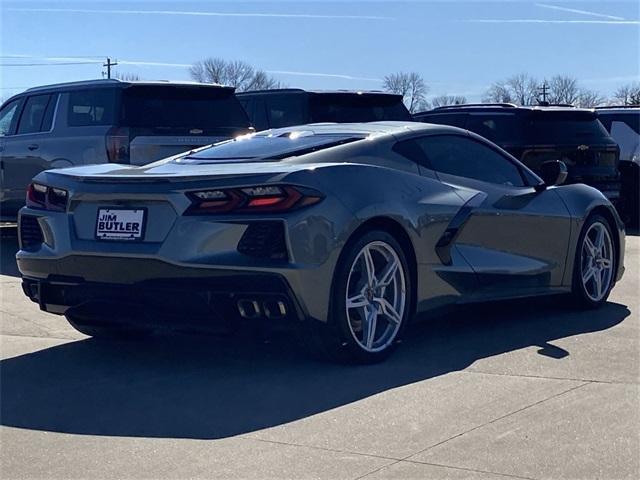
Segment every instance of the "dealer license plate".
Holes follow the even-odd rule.
[[[96,223],[96,238],[99,240],[114,240],[131,241],[142,240],[144,233],[146,209],[125,209],[99,208]]]

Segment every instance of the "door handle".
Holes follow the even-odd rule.
[[[28,146],[28,149],[31,151],[35,150],[39,148],[39,145],[37,144],[32,144]]]

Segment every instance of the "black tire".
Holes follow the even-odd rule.
[[[585,221],[577,242],[574,263],[572,282],[572,290],[571,294],[572,302],[576,307],[586,309],[595,309],[600,307],[606,302],[615,283],[618,256],[617,245],[609,221],[601,215],[597,214],[593,214]],[[583,259],[582,254],[585,237],[590,228],[597,223],[602,224],[606,229],[610,237],[613,253],[613,266],[610,280],[606,287],[604,296],[596,301],[591,298],[587,292],[582,278],[583,264]]]
[[[304,334],[307,339],[307,346],[312,341],[311,346],[325,358],[342,363],[370,364],[382,361],[388,357],[396,347],[410,318],[411,313],[413,285],[405,254],[401,245],[394,237],[385,231],[377,230],[371,230],[348,242],[340,257],[333,277],[329,317],[326,323],[311,319],[306,321],[307,327]],[[396,254],[403,271],[405,286],[405,302],[400,325],[395,335],[388,345],[381,350],[373,352],[365,350],[354,337],[355,335],[349,325],[346,310],[346,293],[348,286],[349,273],[357,257],[363,248],[373,242],[383,242],[392,248]]]

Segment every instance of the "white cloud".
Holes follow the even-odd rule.
[[[5,11],[43,13],[64,13],[97,14],[148,15],[200,16],[203,17],[231,17],[286,18],[315,19],[338,19],[361,20],[393,20],[393,17],[389,17],[368,15],[334,15],[312,14],[282,13],[221,12],[191,11],[159,10],[142,10],[88,9],[52,8],[27,8],[20,7],[16,8],[6,8]]]
[[[538,7],[556,10],[565,12],[572,13],[603,18],[611,20],[626,20],[622,17],[610,15],[589,11],[570,8],[540,3],[534,4]]]
[[[342,79],[350,80],[354,80],[374,82],[382,82],[382,79],[366,77],[351,76],[351,75],[332,73],[306,72],[296,71],[271,70],[267,70],[267,73],[278,75],[310,76],[315,77],[326,77]]]

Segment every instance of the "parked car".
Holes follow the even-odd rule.
[[[32,88],[7,100],[0,109],[0,156],[2,181],[0,204],[3,220],[14,220],[18,209],[23,206],[26,188],[33,176],[45,169],[109,162],[141,165],[200,146],[209,144],[249,131],[249,120],[235,96],[233,88],[214,85],[166,82],[131,82],[112,79],[68,83]]]
[[[567,169],[559,160],[543,164],[541,178],[503,150],[478,135],[453,127],[404,122],[380,122],[357,124],[324,124],[269,130],[140,167],[108,164],[40,172],[29,188],[28,205],[20,211],[18,263],[25,293],[45,311],[64,315],[77,330],[92,336],[122,335],[169,328],[229,329],[243,321],[265,325],[290,325],[301,329],[310,347],[339,360],[367,363],[382,360],[391,352],[414,313],[445,305],[535,295],[569,293],[581,307],[602,306],[624,269],[624,227],[611,203],[597,190],[582,184],[561,185]]]
[[[618,169],[619,149],[617,145],[597,118],[597,114],[592,109],[581,109],[568,106],[518,106],[511,104],[472,104],[442,107],[413,115],[417,121],[458,126],[474,132],[494,142],[506,150],[535,172],[540,174],[542,163],[551,160],[561,160],[568,166],[567,183],[583,183],[593,186],[605,194],[616,205],[620,196],[620,182]]]
[[[640,106],[613,106],[596,108],[599,119],[619,146],[620,150],[621,194],[623,212],[631,225],[638,226],[640,219],[639,207],[640,203],[639,185],[640,181]]]
[[[347,91],[307,91],[300,89],[290,88],[237,93],[238,98],[250,117],[252,124],[257,130],[315,123],[332,122],[341,123],[383,121],[388,120],[411,121],[411,115],[402,101],[402,96],[384,92],[372,91],[367,92]]]

